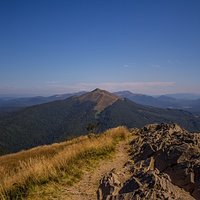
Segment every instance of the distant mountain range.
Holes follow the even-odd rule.
[[[139,94],[133,93],[129,91],[118,91],[120,92],[115,92],[114,94],[121,97],[127,98],[132,101],[139,104],[161,108],[165,108],[180,109],[188,111],[196,114],[200,114],[200,95],[194,94],[170,94],[158,96],[152,96],[143,94]],[[59,100],[63,100],[72,96],[79,96],[87,92],[83,91],[81,92],[65,94],[54,95],[46,97],[40,96],[33,97],[15,98],[0,98],[0,113],[10,112],[19,110],[23,108],[35,105],[37,105],[54,101]]]
[[[162,108],[180,109],[195,113],[196,114],[200,114],[200,98],[198,99],[194,99],[192,100],[188,98],[193,96],[195,95],[189,96],[190,95],[187,96],[183,94],[178,95],[162,95],[157,97],[149,96],[151,95],[137,94],[132,93],[129,91],[122,91],[114,93],[115,94],[122,97],[127,98],[135,102],[140,104],[145,105],[161,108]],[[188,97],[187,99],[177,98],[177,99],[172,97],[172,96],[183,97]],[[196,97],[198,97],[197,94]]]
[[[200,118],[186,111],[169,109],[164,109],[140,105],[126,98],[118,96],[103,90],[97,89],[96,90],[77,96],[73,96],[63,100],[59,100],[29,107],[8,114],[0,117],[0,148],[1,152],[14,152],[40,145],[66,140],[66,139],[91,132],[98,132],[121,125],[125,125],[128,127],[141,127],[150,123],[160,123],[164,122],[169,123],[174,122],[179,124],[190,131],[200,131]]]
[[[85,93],[86,92],[82,91],[81,92],[65,94],[59,94],[46,97],[42,96],[29,97],[17,98],[8,98],[4,97],[0,98],[0,112],[7,112],[16,111],[22,108],[28,107],[30,106],[37,105],[54,101],[59,100],[63,100],[72,96],[78,96]]]
[[[193,100],[200,99],[200,94],[185,93],[175,93],[173,94],[166,94],[165,96],[171,97],[177,99],[179,99],[184,100],[182,99],[187,100]]]

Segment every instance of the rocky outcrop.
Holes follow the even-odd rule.
[[[99,189],[97,193],[98,197],[98,199],[106,199],[107,196],[111,196],[116,195],[118,194],[121,187],[122,187],[122,183],[121,183],[117,174],[111,171],[112,172],[107,173],[102,179],[100,182],[100,184]]]
[[[131,154],[133,162],[129,163],[132,176],[125,183],[120,183],[117,174],[108,174],[101,180],[101,184],[99,186],[99,199],[110,200],[135,200],[146,199],[153,200],[158,199],[162,200],[169,199],[167,200],[175,199],[186,200],[193,199],[200,200],[200,134],[196,133],[190,133],[180,127],[176,124],[151,124],[153,125],[148,125],[141,129],[133,130],[136,135],[135,139],[131,142]]]

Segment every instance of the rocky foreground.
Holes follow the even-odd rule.
[[[105,175],[100,182],[99,188],[97,192],[98,196],[98,199],[109,200],[139,200],[144,199],[153,200],[160,199],[158,200],[174,199],[185,200],[200,199],[200,133],[190,133],[175,124],[160,124],[162,125],[152,124],[153,125],[148,125],[141,129],[133,129],[133,131],[136,136],[131,143],[131,149],[130,153],[132,159],[128,161],[124,167],[131,173],[131,177],[123,183],[123,174],[113,171],[110,172]]]

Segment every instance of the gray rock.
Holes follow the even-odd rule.
[[[200,133],[189,133],[176,124],[151,124],[153,125],[148,125],[141,129],[137,129],[137,136],[131,143],[131,154],[133,161],[128,164],[133,166],[128,168],[131,169],[132,177],[124,183],[119,183],[119,180],[116,174],[111,173],[105,176],[101,181],[99,188],[100,194],[98,199],[113,200],[153,200],[157,199],[162,200],[170,200],[174,199],[179,200],[200,200]]]

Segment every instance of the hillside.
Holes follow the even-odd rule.
[[[91,134],[86,136],[82,136],[71,140],[46,146],[41,146],[25,151],[0,157],[0,180],[1,178],[0,187],[0,199],[4,200],[17,199],[27,199],[31,200],[40,199],[52,199],[52,197],[57,197],[62,188],[68,188],[72,185],[76,184],[82,177],[85,172],[93,170],[102,161],[111,159],[117,147],[129,137],[130,133],[126,127],[117,127],[98,135]]]
[[[148,123],[175,122],[187,129],[191,131],[195,131],[200,130],[200,119],[187,112],[179,110],[163,109],[142,106],[127,99],[120,98],[104,90],[97,89],[93,91],[77,97],[71,97],[66,99],[29,107],[14,113],[11,113],[6,116],[0,117],[0,143],[7,151],[14,152],[21,150],[44,144],[49,144],[55,142],[61,141],[84,134],[88,132],[100,132],[113,127],[121,125],[125,125],[128,127],[141,127]]]
[[[110,127],[114,127],[118,125],[125,125],[129,127],[141,127],[145,125],[145,124],[154,123],[160,123],[164,122],[167,123],[171,123],[175,122],[179,124],[188,130],[193,131],[198,131],[200,126],[200,122],[199,117],[197,117],[188,112],[182,110],[170,109],[163,109],[151,107],[143,106],[135,103],[127,99],[125,99],[121,101],[118,101],[110,107],[102,112],[101,116],[100,117],[100,124],[102,124],[103,129],[109,128]]]
[[[41,200],[49,199],[60,200],[105,200],[109,199],[128,200],[153,200],[157,199],[162,200],[170,199],[191,200],[199,200],[200,190],[200,133],[190,133],[176,124],[165,124],[151,124],[139,129],[137,128],[128,129],[124,127],[119,127],[108,130],[102,134],[97,135],[91,134],[67,141],[51,145],[38,147],[25,151],[0,157],[1,166],[0,169],[0,199],[27,199],[32,200],[36,199]]]

